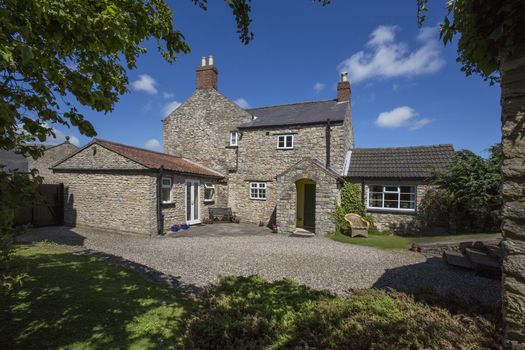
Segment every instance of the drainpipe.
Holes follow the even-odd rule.
[[[329,167],[330,165],[330,143],[331,135],[330,120],[328,117],[326,124],[326,129],[325,133],[326,137],[326,167]]]
[[[362,203],[365,203],[365,182],[363,177],[361,180],[361,197]]]
[[[156,194],[157,202],[156,207],[157,211],[156,215],[157,221],[157,231],[158,235],[162,235],[164,231],[163,223],[162,206],[162,198],[161,194],[162,182],[163,173],[164,169],[162,165],[159,170],[159,172],[157,176],[157,190],[156,188],[157,196]]]

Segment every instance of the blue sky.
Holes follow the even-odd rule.
[[[349,71],[356,147],[383,147],[451,143],[458,149],[466,148],[481,153],[500,139],[499,86],[491,86],[478,77],[465,77],[456,61],[456,45],[445,46],[439,41],[436,26],[444,15],[445,0],[432,1],[424,30],[419,30],[416,23],[416,0],[382,1],[352,1],[334,0],[330,6],[323,7],[308,0],[253,0],[253,29],[255,40],[246,47],[238,40],[234,19],[222,1],[211,0],[207,13],[195,7],[190,0],[167,1],[174,11],[174,24],[185,36],[193,51],[172,64],[166,63],[156,50],[154,43],[144,43],[149,52],[140,58],[136,69],[129,72],[130,92],[120,98],[113,112],[105,115],[81,107],[98,132],[98,137],[137,146],[161,149],[162,137],[162,120],[169,110],[192,94],[195,84],[195,68],[199,65],[201,56],[213,55],[219,71],[219,91],[231,99],[252,107],[335,98],[339,72]],[[66,134],[82,145],[89,141],[75,130],[59,127],[59,138]]]

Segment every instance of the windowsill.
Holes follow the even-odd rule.
[[[237,145],[227,145],[226,148],[229,149],[234,149],[240,147]]]
[[[264,198],[251,198],[250,196],[250,200],[262,201],[266,201],[268,199]]]
[[[278,147],[275,149],[280,150],[293,150],[294,148],[295,147],[284,148],[280,148]]]
[[[175,202],[173,201],[169,201],[171,202],[162,202],[162,206],[174,206],[175,204]]]
[[[367,211],[369,212],[386,213],[396,213],[401,214],[399,213],[408,214],[416,214],[416,210],[414,209],[409,209],[389,208],[383,208],[367,207]]]
[[[206,204],[210,204],[215,202],[215,200],[211,199],[213,200],[204,200],[202,201]]]

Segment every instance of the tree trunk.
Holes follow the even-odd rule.
[[[504,200],[503,215],[504,254],[502,283],[503,293],[503,317],[505,324],[504,342],[507,349],[525,349],[525,49],[519,54],[514,55],[503,61],[501,68],[501,88],[503,163],[502,169],[503,175],[503,196]]]

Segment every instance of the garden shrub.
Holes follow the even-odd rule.
[[[245,277],[226,277],[206,292],[203,307],[189,322],[185,338],[185,347],[193,349],[241,348],[246,349],[444,349],[478,349],[497,348],[498,341],[494,325],[485,319],[462,314],[454,315],[442,308],[427,306],[402,293],[377,290],[357,291],[352,297],[337,297],[327,292],[316,291],[289,280],[269,282],[255,276]]]
[[[373,219],[371,215],[367,214],[365,205],[361,199],[360,187],[350,181],[344,181],[340,191],[341,203],[336,206],[335,216],[334,218],[336,226],[336,234],[345,233],[349,228],[347,222],[344,220],[344,216],[349,213],[353,213],[358,214],[373,225]]]

